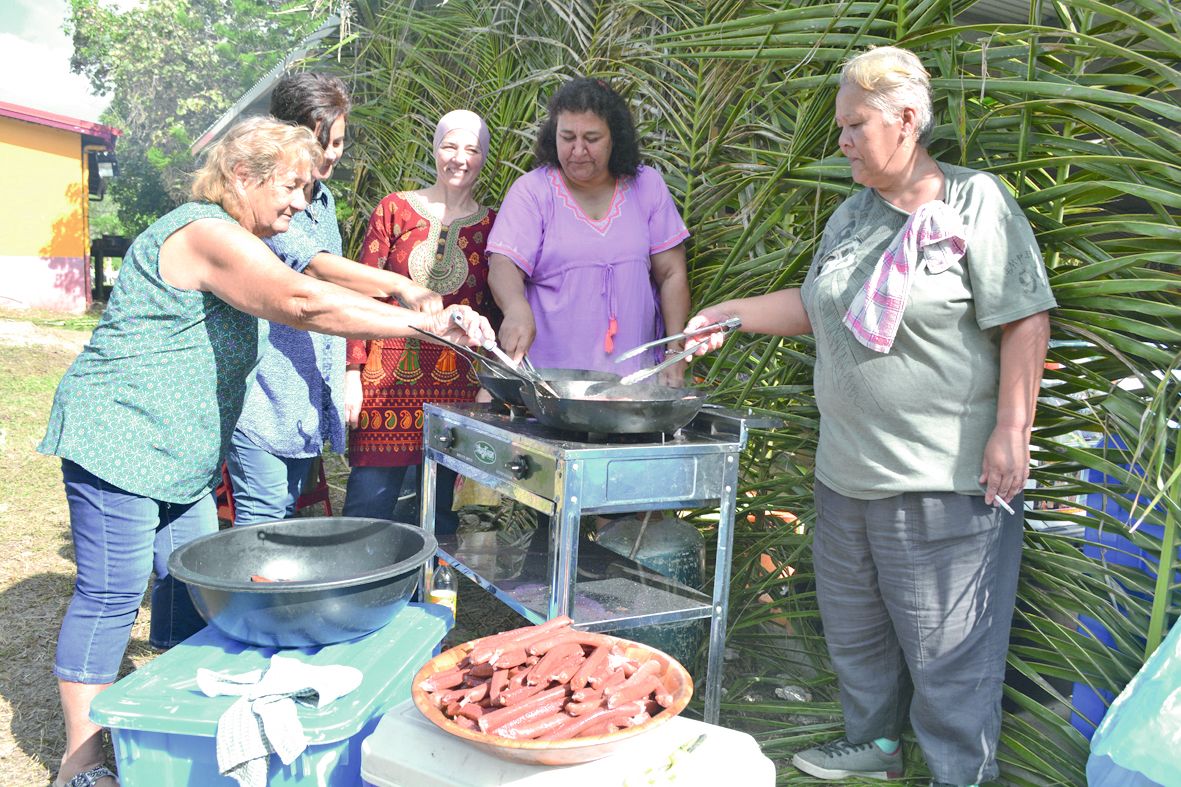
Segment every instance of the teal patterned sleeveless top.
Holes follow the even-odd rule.
[[[222,208],[208,203],[188,203],[162,217],[136,238],[127,252],[105,311],[88,344],[72,364],[56,390],[46,435],[37,450],[73,461],[100,478],[131,493],[167,502],[190,503],[209,493],[219,477],[221,463],[237,421],[265,338],[266,323],[234,308],[211,293],[177,289],[163,281],[158,268],[160,247],[168,237],[193,221],[209,218],[234,221]]]

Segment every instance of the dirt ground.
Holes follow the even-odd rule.
[[[74,570],[67,512],[57,460],[38,454],[35,448],[43,433],[56,383],[89,337],[89,330],[72,330],[4,315],[0,315],[0,550],[6,556],[0,563],[0,621],[4,634],[0,639],[0,787],[47,784],[56,770],[64,740],[55,680],[51,673],[58,627],[72,591]],[[524,625],[524,621],[465,579],[460,586],[459,619],[446,643],[456,643],[498,630]],[[150,611],[145,601],[133,630],[130,646],[121,670],[123,675],[151,661],[157,654],[147,643]],[[342,456],[330,455],[325,458],[334,513],[341,512],[348,468]],[[319,504],[302,513],[321,515]]]
[[[56,631],[71,592],[74,574],[66,508],[57,461],[36,453],[35,446],[43,432],[54,385],[87,339],[88,332],[35,325],[28,321],[0,318],[0,491],[0,549],[6,557],[0,564],[0,617],[5,635],[0,640],[0,785],[44,785],[53,774],[64,742],[55,682],[51,674]],[[141,616],[134,630],[125,670],[150,657],[146,643],[146,615]]]

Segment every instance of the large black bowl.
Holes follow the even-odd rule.
[[[169,573],[187,585],[197,610],[207,622],[231,638],[250,644],[277,647],[308,647],[354,639],[386,625],[407,603],[416,588],[424,562],[435,554],[437,540],[417,526],[369,518],[326,517],[298,519],[232,528],[196,539],[174,551],[169,558]]]

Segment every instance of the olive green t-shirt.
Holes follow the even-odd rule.
[[[218,206],[205,203],[187,203],[156,221],[135,240],[125,256],[108,305],[88,344],[71,366],[56,390],[47,432],[37,450],[72,461],[111,484],[138,495],[175,503],[190,503],[211,492],[260,353],[260,334],[266,323],[236,309],[209,292],[176,289],[162,280],[158,268],[160,247],[169,236],[191,222],[203,219],[234,220]]]
[[[946,182],[944,201],[960,214],[968,235],[965,256],[941,273],[915,272],[900,327],[890,352],[880,354],[861,345],[841,322],[854,297],[909,216],[867,188],[840,205],[827,224],[801,292],[816,342],[815,391],[821,416],[816,478],[834,490],[852,498],[875,499],[910,491],[982,494],[979,478],[985,445],[995,426],[1001,326],[1055,306],[1044,264],[1028,220],[997,178],[989,174],[940,163]]]

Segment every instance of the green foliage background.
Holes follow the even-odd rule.
[[[95,92],[111,94],[111,103],[101,119],[125,132],[116,145],[121,174],[111,182],[107,197],[116,202],[123,233],[132,238],[158,217],[185,200],[192,161],[188,151],[194,137],[212,123],[277,62],[308,30],[311,12],[273,0],[145,0],[127,10],[119,10],[100,0],[70,0],[66,29],[72,37],[75,49],[71,64],[74,71],[88,77]]]
[[[1177,451],[1181,202],[1181,20],[1167,0],[1036,2],[1024,23],[959,24],[971,0],[748,2],[450,0],[446,3],[356,3],[352,35],[332,60],[356,88],[352,181],[343,188],[355,211],[344,228],[355,249],[369,209],[390,190],[423,186],[432,178],[429,142],[435,120],[450,108],[467,107],[483,113],[494,133],[482,186],[484,199],[495,205],[515,177],[529,168],[534,134],[549,93],[566,78],[583,73],[609,78],[632,101],[648,160],[663,172],[690,226],[689,259],[695,305],[800,284],[827,217],[852,188],[832,119],[836,72],[847,55],[868,45],[895,43],[916,50],[933,73],[939,124],[931,150],[939,159],[996,173],[1013,191],[1036,229],[1060,306],[1053,314],[1054,345],[1033,439],[1035,479],[1007,686],[1002,761],[1004,780],[1014,784],[1082,784],[1088,743],[1067,721],[1073,681],[1117,692],[1129,681],[1179,613],[1173,558],[1181,508]],[[817,413],[811,385],[812,342],[742,335],[693,369],[719,400],[780,414],[787,427],[754,435],[744,462],[732,596],[724,722],[753,731],[774,759],[840,731],[839,708],[818,625],[809,553]],[[1147,553],[1146,571],[1083,555],[1082,525],[1123,536]],[[1108,627],[1119,647],[1110,650],[1078,629],[1080,612]],[[1113,514],[1081,497],[1092,492],[1110,494]],[[807,693],[780,697],[775,687],[801,685]],[[699,511],[695,519],[707,531],[717,512]],[[924,772],[912,746],[910,775]],[[803,779],[784,766],[782,784]],[[798,527],[773,512],[798,515]]]

